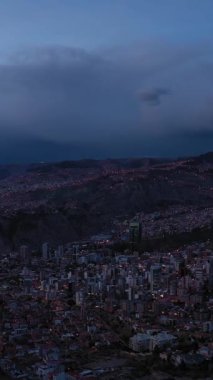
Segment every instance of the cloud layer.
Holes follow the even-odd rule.
[[[102,151],[104,156],[131,155],[155,154],[171,154],[170,141],[177,135],[184,147],[190,134],[195,151],[199,150],[198,135],[210,135],[212,140],[213,128],[213,56],[211,46],[183,47],[145,43],[126,47],[96,52],[90,52],[68,47],[50,47],[19,52],[0,66],[0,138],[26,139],[51,142],[57,151],[57,144],[68,144],[75,146],[80,156],[85,156],[85,151],[94,156],[100,156]],[[205,143],[201,143],[200,152],[205,149]],[[174,148],[174,154],[180,153]],[[39,155],[38,148],[38,159],[43,159]]]
[[[166,95],[170,94],[169,93],[168,89],[162,88],[157,88],[147,91],[141,91],[139,94],[140,99],[142,103],[146,103],[151,106],[156,106],[160,105],[162,96]]]

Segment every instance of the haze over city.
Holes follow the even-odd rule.
[[[16,1],[8,0],[0,2],[0,23],[1,27],[0,42],[0,137],[1,163],[20,162],[56,161],[65,159],[158,156],[173,157],[198,154],[211,150],[213,145],[213,113],[212,109],[213,95],[213,45],[212,40],[213,26],[212,22],[213,5],[211,0],[146,1],[142,0],[73,1],[63,0],[22,0]]]

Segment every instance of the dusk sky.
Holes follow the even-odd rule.
[[[0,0],[0,135],[1,163],[91,158],[193,155],[213,150],[213,0],[47,0]]]

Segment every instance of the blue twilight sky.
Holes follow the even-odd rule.
[[[0,138],[1,162],[19,162],[91,157],[96,158],[134,156],[173,156],[185,154],[196,154],[213,149],[213,0],[31,0],[0,0]]]

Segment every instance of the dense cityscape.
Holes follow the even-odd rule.
[[[113,379],[118,376],[122,379],[159,379],[168,377],[173,378],[177,375],[211,377],[213,352],[213,245],[212,240],[194,242],[170,251],[155,250],[151,252],[145,252],[139,248],[143,238],[143,214],[119,225],[110,233],[96,235],[85,241],[78,241],[54,247],[45,241],[39,249],[34,250],[26,245],[22,245],[19,249],[8,254],[1,253],[0,285],[1,289],[1,312],[0,369],[14,379],[50,379],[54,380],[69,379]],[[115,247],[121,243],[125,245],[122,251]]]

